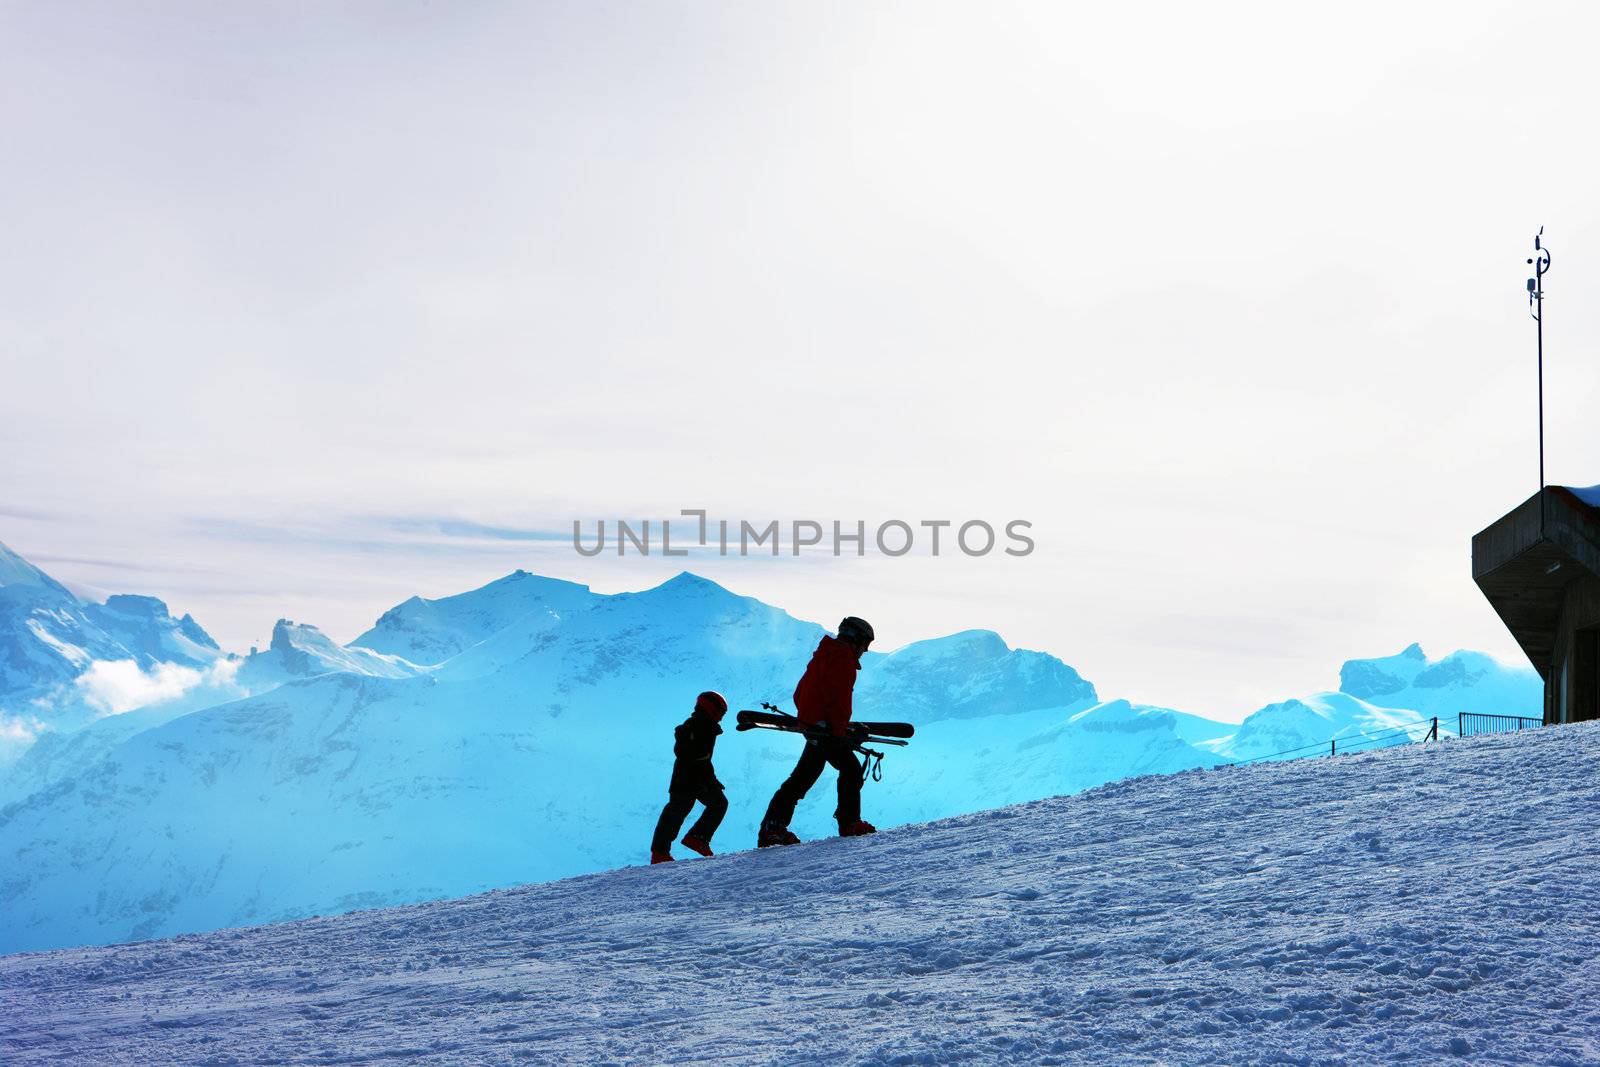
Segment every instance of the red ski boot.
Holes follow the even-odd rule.
[[[863,820],[858,820],[849,826],[841,827],[840,836],[845,837],[863,836],[876,833],[876,828],[871,824]]]
[[[669,863],[674,862],[674,857],[668,852],[657,852],[652,849],[650,862],[652,865],[660,863]]]
[[[759,832],[758,841],[758,848],[793,845],[801,843],[799,838],[786,827],[773,827],[763,826]]]
[[[690,834],[684,837],[681,842],[685,847],[705,857],[711,858],[714,854],[708,841],[698,836]]]

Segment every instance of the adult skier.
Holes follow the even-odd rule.
[[[712,758],[716,737],[722,733],[720,723],[729,707],[726,699],[715,691],[705,691],[697,697],[691,716],[675,730],[675,762],[669,786],[669,799],[660,816],[651,845],[651,864],[673,862],[671,843],[696,801],[703,803],[706,809],[680,843],[705,857],[713,856],[710,841],[729,807],[723,785],[715,775]]]
[[[838,770],[836,818],[841,836],[857,836],[875,833],[875,827],[860,818],[860,797],[865,771],[853,753],[854,742],[850,739],[853,689],[862,656],[876,636],[869,623],[853,616],[841,620],[836,637],[823,636],[793,694],[797,717],[808,725],[807,740],[796,768],[777,790],[768,807],[758,835],[758,847],[795,844],[800,840],[788,828],[797,804],[817,780],[826,764]]]

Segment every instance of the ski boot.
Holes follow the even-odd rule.
[[[660,863],[669,863],[674,862],[674,858],[670,852],[659,852],[652,850],[650,861],[652,865]]]
[[[760,830],[758,837],[758,848],[764,848],[772,846],[782,846],[799,844],[801,840],[786,827],[774,827],[763,825]]]
[[[840,837],[847,837],[862,836],[876,833],[876,828],[870,823],[863,820],[858,820],[851,824],[840,828]]]
[[[691,834],[684,837],[681,842],[685,847],[705,857],[711,858],[714,854],[708,841],[696,835]]]

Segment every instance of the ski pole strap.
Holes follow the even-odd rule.
[[[869,778],[874,781],[881,781],[882,776],[881,765],[884,754],[865,748],[857,747],[864,757],[862,769],[863,783]]]

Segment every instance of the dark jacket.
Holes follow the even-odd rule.
[[[815,651],[794,693],[794,702],[798,718],[808,725],[827,721],[833,735],[844,737],[852,715],[853,689],[860,666],[860,655],[853,646],[825,634]]]
[[[708,717],[697,713],[692,715],[675,729],[674,753],[676,758],[669,788],[670,793],[693,792],[705,785],[721,786],[715,775],[712,760],[716,737],[723,732],[720,724]]]

